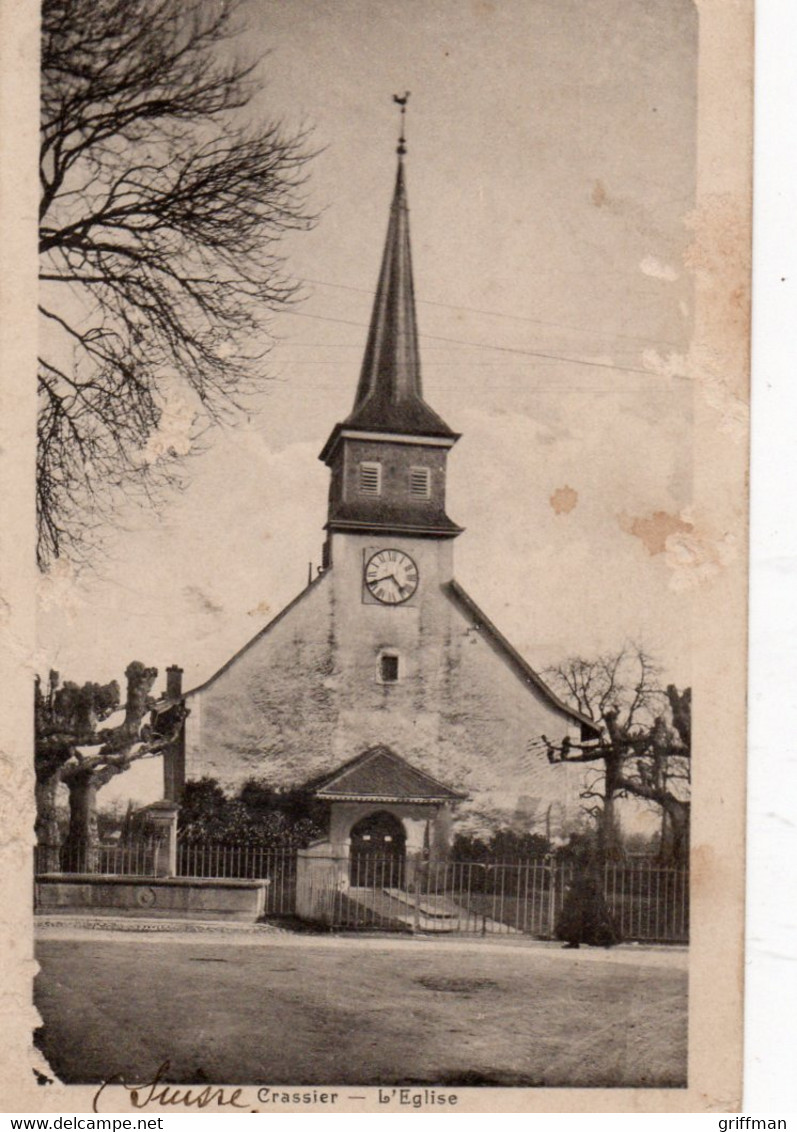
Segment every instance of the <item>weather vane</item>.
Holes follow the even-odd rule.
[[[406,106],[410,95],[410,91],[405,91],[403,96],[393,94],[393,101],[399,105],[401,109],[400,130],[400,134],[398,142],[397,152],[400,157],[406,154],[405,122]]]

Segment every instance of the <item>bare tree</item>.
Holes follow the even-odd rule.
[[[259,89],[253,65],[235,56],[240,0],[44,0],[42,34],[40,258],[42,341],[39,374],[38,476],[39,560],[43,566],[62,553],[83,555],[121,487],[129,495],[156,499],[164,483],[180,479],[176,461],[210,423],[230,419],[262,381],[268,315],[291,300],[295,289],[283,276],[278,244],[285,232],[310,226],[301,195],[308,156],[305,133],[291,133],[275,122],[246,128],[239,117]],[[160,453],[148,447],[173,391],[181,389],[195,418],[186,445]]]
[[[680,692],[672,685],[662,689],[657,665],[642,647],[634,647],[592,660],[575,657],[546,671],[547,679],[581,711],[601,727],[602,735],[598,740],[578,744],[566,739],[557,745],[544,735],[534,743],[544,747],[551,762],[576,762],[600,765],[594,780],[581,794],[597,823],[600,854],[609,859],[619,851],[619,833],[615,801],[631,796],[654,805],[662,814],[661,854],[668,859],[685,863],[689,849],[691,730],[691,689]]]
[[[183,703],[168,704],[163,711],[153,712],[154,701],[150,695],[158,670],[133,661],[126,669],[127,687],[123,718],[117,726],[103,728],[98,726],[120,709],[120,689],[116,680],[106,685],[61,683],[57,673],[51,672],[46,693],[38,680],[36,684],[35,709],[37,818],[36,827],[39,855],[38,868],[42,871],[58,871],[63,847],[68,860],[79,861],[83,870],[94,871],[97,865],[98,847],[96,806],[98,790],[115,776],[127,770],[137,760],[162,754],[177,738],[187,713]],[[70,823],[66,841],[62,848],[56,815],[56,795],[61,782],[69,788]]]

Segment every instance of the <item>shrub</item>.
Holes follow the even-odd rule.
[[[199,780],[186,782],[177,823],[181,832],[191,838],[272,847],[303,847],[324,834],[328,821],[325,806],[298,792],[280,792],[261,780],[249,780],[233,795],[226,794],[216,779],[205,777]]]

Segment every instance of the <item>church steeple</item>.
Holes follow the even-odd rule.
[[[353,409],[345,424],[351,426],[452,436],[451,430],[423,399],[411,256],[408,209],[403,158],[401,145],[387,234],[362,367]]]
[[[342,423],[336,424],[319,457],[332,469],[327,529],[331,531],[403,533],[417,536],[451,538],[462,530],[445,515],[445,468],[447,452],[459,438],[423,399],[409,231],[409,217],[403,156],[407,150],[403,131],[406,96],[394,99],[402,106],[402,130],[398,147],[398,165],[384,249],[361,371],[352,412]]]

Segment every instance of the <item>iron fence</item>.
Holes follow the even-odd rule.
[[[462,926],[457,930],[487,934],[526,934],[545,939],[553,935],[556,916],[560,907],[559,893],[563,889],[562,870],[539,861],[525,862],[492,861],[439,864],[429,865],[423,881],[426,899],[433,907],[445,909],[452,903],[456,910],[453,914]]]
[[[223,879],[266,879],[270,881],[266,894],[266,915],[279,916],[293,915],[295,910],[297,849],[292,847],[273,847],[253,845],[248,843],[207,841],[177,836],[177,876],[184,877]]]
[[[604,871],[604,893],[621,939],[650,942],[689,942],[689,873],[687,869],[664,868],[645,861],[632,864],[608,864]]]
[[[328,866],[297,882],[297,848],[199,840],[178,836],[176,850],[178,877],[267,879],[266,916],[295,916],[297,905],[297,883],[304,884],[301,905],[323,908],[322,920],[331,927],[343,929],[377,928],[387,930],[554,938],[568,887],[575,878],[574,865],[555,861],[406,862],[402,854],[386,856],[354,852],[350,858],[337,854],[329,859]],[[664,867],[655,862],[638,860],[606,865],[603,874],[603,893],[621,940],[685,944],[689,937],[689,870]],[[74,851],[61,850],[61,872],[141,876],[156,876],[156,861],[164,843],[156,837]],[[43,851],[37,850],[37,872],[45,872]]]
[[[424,864],[402,885],[403,872],[392,858],[369,858],[365,870],[359,861],[350,863],[348,884],[330,881],[327,894],[317,893],[316,900],[326,909],[324,917],[331,927],[350,928],[370,927],[438,933],[444,932],[489,935],[529,935],[542,939],[555,939],[557,922],[562,912],[568,888],[576,877],[571,864],[540,862],[453,862]],[[688,943],[689,933],[689,871],[662,867],[650,861],[607,865],[603,871],[604,898],[621,940],[668,943]]]
[[[34,853],[35,870],[38,874],[55,871],[67,874],[82,874],[152,876],[157,875],[157,857],[165,842],[161,838],[152,837],[121,843],[102,843],[95,846],[62,846],[56,853],[42,846],[36,846]],[[58,861],[57,868],[53,869],[53,857]]]

